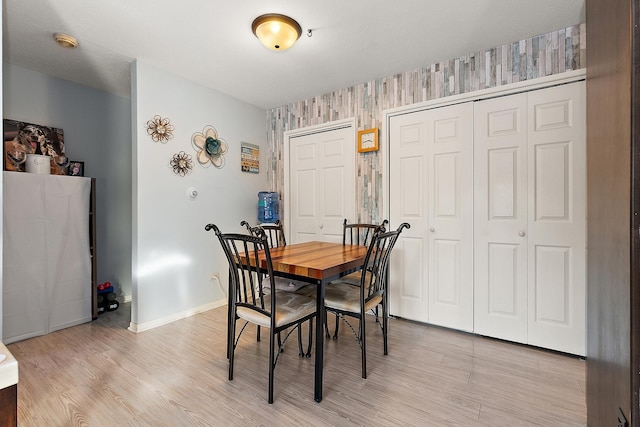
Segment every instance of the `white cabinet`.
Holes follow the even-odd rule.
[[[391,225],[407,222],[411,224],[398,241],[391,263],[390,314],[402,317],[580,355],[585,354],[585,274],[586,228],[585,205],[586,178],[585,115],[585,83],[578,82],[554,87],[473,102],[391,116],[389,120],[390,206]]]
[[[392,144],[390,159],[391,190],[390,199],[390,224],[411,223],[411,228],[404,231],[394,250],[390,288],[390,314],[471,332],[473,326],[472,287],[472,164],[473,108],[471,102],[393,117],[390,123],[390,132]]]
[[[11,172],[3,172],[3,342],[8,343],[47,333],[91,320],[91,264],[89,242],[89,212],[90,178]]]
[[[479,333],[580,355],[585,354],[586,230],[585,196],[586,188],[585,90],[584,81],[565,85],[483,101],[476,103],[474,145],[475,193],[475,275],[474,330]]]

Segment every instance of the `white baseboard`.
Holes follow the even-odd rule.
[[[209,310],[214,309],[227,304],[226,298],[221,300],[210,303],[197,307],[181,312],[172,314],[168,316],[148,322],[137,324],[131,322],[128,330],[138,333],[180,320]]]

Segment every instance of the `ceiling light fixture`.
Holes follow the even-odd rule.
[[[283,51],[291,47],[297,40],[300,36],[302,32],[300,25],[293,19],[287,16],[279,14],[266,14],[258,17],[252,22],[252,30],[255,36],[268,48],[277,51]]]
[[[54,40],[61,46],[65,47],[66,48],[76,48],[78,45],[78,41],[72,36],[66,34],[60,33],[55,33],[53,36]]]

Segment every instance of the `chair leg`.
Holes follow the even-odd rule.
[[[338,335],[339,329],[340,319],[338,314],[337,313],[335,314],[336,320],[335,329],[333,337],[334,340],[336,340]]]
[[[306,357],[309,358],[311,357],[311,351],[313,339],[313,331],[314,333],[313,326],[314,321],[312,317],[309,321],[309,333],[308,346],[306,354]]]
[[[302,324],[300,323],[295,327],[297,327],[298,343],[299,353],[299,357],[304,357],[305,354],[303,349],[302,342]]]
[[[270,344],[269,355],[269,366],[268,389],[268,403],[271,404],[273,403],[274,381],[274,368],[275,370],[274,361],[275,358],[274,353],[274,338],[276,334],[273,333],[273,331],[270,331],[270,336],[269,340]]]
[[[228,346],[229,370],[229,380],[233,380],[234,363],[235,343],[236,324],[235,317],[235,313],[233,316],[234,321],[229,324],[229,332],[228,337],[229,341]]]
[[[328,328],[328,318],[327,314],[328,314],[327,310],[325,310],[325,314],[324,318],[325,320],[324,324],[325,332],[325,336],[328,340],[331,336]]]
[[[387,308],[386,303],[383,302],[382,307],[382,321],[383,343],[383,354],[386,355],[388,354],[388,344],[387,346],[388,341],[387,336],[388,338],[387,330],[388,332],[388,321]]]
[[[359,330],[360,334],[361,346],[362,371],[362,378],[365,379],[367,378],[366,367],[366,343],[365,322],[365,318],[364,313],[362,313],[359,320],[360,326]]]

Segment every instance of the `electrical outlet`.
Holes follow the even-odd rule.
[[[621,408],[618,408],[617,423],[617,427],[629,427],[629,425],[625,416]]]

